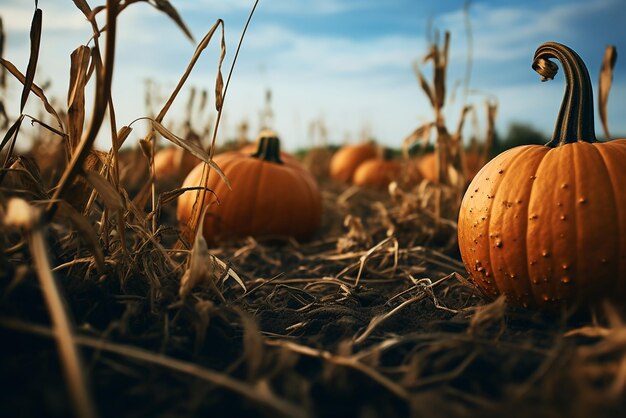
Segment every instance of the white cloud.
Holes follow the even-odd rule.
[[[371,0],[312,0],[305,2],[301,0],[261,0],[259,6],[264,11],[272,13],[305,15],[310,14],[323,15],[339,13],[370,7],[377,3]],[[177,3],[177,7],[182,11],[189,11],[210,10],[213,12],[222,13],[246,11],[251,10],[254,4],[254,0],[185,0]]]
[[[87,22],[83,14],[72,4],[68,3],[70,7],[53,3],[42,8],[43,12],[42,24],[44,31],[58,31],[56,30],[71,31],[80,30],[84,28]],[[17,4],[3,6],[0,11],[5,31],[10,32],[29,32],[34,11],[34,8],[30,2],[23,2],[28,4],[18,6]]]
[[[609,12],[617,5],[620,0],[597,0],[595,1],[579,1],[537,9],[529,7],[518,6],[514,7],[497,7],[484,3],[478,3],[472,6],[471,13],[475,59],[498,62],[509,60],[513,58],[526,57],[534,52],[528,50],[529,42],[538,42],[550,40],[556,36],[560,38],[567,37],[580,33],[580,28],[574,27],[568,23],[592,13],[601,12]],[[439,23],[445,28],[464,28],[464,18],[463,11],[459,10],[442,16],[435,24]],[[460,44],[458,48],[451,49],[451,57],[465,56],[465,44]]]

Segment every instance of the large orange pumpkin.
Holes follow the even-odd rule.
[[[181,147],[167,147],[157,152],[154,157],[154,161],[155,175],[157,180],[182,179],[197,165],[202,161]]]
[[[553,78],[557,68],[548,58],[558,58],[564,70],[567,87],[552,139],[546,146],[532,145],[513,148],[498,156],[484,167],[473,180],[462,202],[458,224],[460,250],[465,265],[476,284],[491,298],[504,294],[509,302],[516,305],[549,308],[563,305],[591,305],[606,297],[626,305],[626,155],[626,139],[601,143],[595,140],[592,87],[586,67],[579,56],[565,45],[547,42],[537,49],[533,68],[545,78]]]
[[[369,159],[374,158],[378,155],[378,149],[374,144],[366,143],[367,144],[351,145],[344,146],[334,154],[330,162],[330,174],[332,178],[339,181],[348,182],[352,180],[354,173],[360,164]]]
[[[184,182],[183,187],[194,187],[202,184],[214,191],[217,197],[207,192],[189,191],[180,196],[178,201],[177,216],[181,224],[189,221],[196,198],[209,206],[204,221],[203,233],[208,242],[214,242],[223,239],[233,239],[248,236],[268,236],[272,235],[287,236],[303,239],[310,237],[320,225],[322,210],[321,194],[314,178],[299,162],[280,158],[280,142],[276,136],[267,136],[260,139],[257,152],[252,154],[235,151],[219,154],[213,159],[230,180],[232,191],[227,186],[212,169],[207,178],[205,164],[200,164],[191,172]]]
[[[392,159],[387,150],[386,149],[381,157],[369,159],[358,166],[353,176],[353,184],[361,186],[371,186],[373,187],[384,188],[388,186],[390,182],[396,180],[400,175],[402,171],[402,166],[399,162]]]

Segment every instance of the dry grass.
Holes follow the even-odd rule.
[[[133,130],[132,121],[118,129],[110,89],[114,57],[116,16],[134,2],[112,2],[92,10],[84,0],[74,1],[95,30],[93,40],[73,52],[69,107],[56,111],[41,88],[33,84],[41,12],[35,12],[30,63],[24,76],[6,59],[1,63],[24,87],[19,116],[12,118],[0,147],[4,154],[0,185],[0,328],[3,409],[27,416],[187,416],[201,415],[319,417],[350,416],[374,417],[525,416],[559,417],[618,416],[626,409],[625,324],[610,307],[594,316],[542,315],[508,308],[501,299],[487,305],[467,279],[457,253],[455,212],[461,188],[444,169],[440,186],[424,182],[412,189],[393,183],[386,193],[322,182],[325,210],[324,225],[312,242],[300,243],[276,236],[228,243],[210,249],[200,233],[202,213],[182,232],[175,225],[173,200],[183,191],[174,187],[159,192],[151,173],[157,133],[210,164],[227,84],[219,74],[216,83],[216,112],[209,141],[192,140],[191,129],[180,137],[162,123],[199,55],[224,23],[218,20],[200,43],[182,79],[155,117],[148,111],[153,127],[134,153],[120,149]],[[48,114],[37,118],[51,153],[44,155],[44,146],[29,156],[12,155],[23,120],[33,118],[21,113],[32,91]],[[444,107],[447,40],[431,52],[437,82],[430,89],[435,110]],[[462,172],[458,157],[460,136],[447,134],[440,114],[437,118],[438,147],[453,169]],[[93,141],[105,116],[110,117],[112,148],[106,153],[93,152]],[[169,16],[187,34],[186,26],[168,1],[149,2]],[[86,114],[83,91],[94,84],[97,92],[92,113]],[[106,27],[99,27],[94,16],[106,12]],[[133,164],[143,164],[144,174],[133,177]],[[197,106],[205,109],[205,93]]]

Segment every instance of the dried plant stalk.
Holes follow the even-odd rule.
[[[47,208],[48,217],[51,218],[54,214],[56,207],[55,203],[58,199],[63,198],[69,186],[78,173],[81,171],[82,164],[92,148],[97,135],[103,122],[111,93],[111,86],[115,53],[116,25],[118,10],[118,2],[114,0],[107,0],[107,19],[106,46],[104,63],[100,66],[98,62],[99,54],[93,55],[96,62],[96,89],[94,103],[94,107],[89,128],[77,148],[62,176]]]
[[[599,78],[599,92],[598,96],[599,110],[601,120],[606,139],[610,139],[610,134],[608,124],[608,99],[613,79],[613,71],[617,57],[617,51],[615,46],[611,45],[606,47]]]
[[[26,104],[34,79],[38,61],[41,37],[42,23],[42,9],[37,8],[34,13],[31,25],[30,34],[30,55],[25,76],[25,80],[21,96],[20,107],[20,113],[22,113]]]
[[[75,343],[70,320],[58,286],[52,272],[47,252],[44,236],[39,224],[40,218],[36,210],[23,200],[15,198],[8,202],[5,223],[11,225],[22,228],[26,234],[35,270],[39,279],[52,321],[54,329],[60,356],[68,383],[76,414],[81,417],[95,417],[96,415],[88,388],[88,384],[84,373],[85,369]]]

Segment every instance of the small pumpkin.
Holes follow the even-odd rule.
[[[154,162],[155,176],[157,180],[161,180],[182,179],[196,166],[202,161],[181,147],[167,147],[157,152],[154,157]]]
[[[533,68],[545,79],[552,79],[558,68],[549,58],[561,61],[566,81],[566,90],[552,139],[545,146],[535,145],[520,146],[502,153],[485,166],[472,181],[463,199],[458,220],[459,245],[463,261],[475,283],[491,298],[503,294],[511,304],[551,309],[564,304],[568,306],[592,305],[607,297],[622,305],[626,303],[626,194],[622,192],[626,187],[626,140],[614,140],[602,143],[595,140],[592,84],[582,59],[571,48],[554,42],[542,44],[535,53]]]
[[[381,188],[387,187],[391,181],[396,180],[400,175],[402,171],[402,165],[397,161],[392,159],[390,150],[386,149],[381,151],[381,156],[377,158],[369,159],[359,165],[354,174],[353,179],[353,184],[361,186],[369,186]]]
[[[378,155],[378,149],[373,143],[364,143],[366,144],[352,145],[345,145],[334,154],[330,162],[330,174],[333,179],[344,182],[348,182],[352,180],[354,173],[360,164],[369,159],[374,158]]]
[[[184,182],[183,187],[191,187],[203,185],[213,191],[216,195],[203,191],[187,191],[178,198],[177,216],[180,223],[187,223],[190,219],[195,201],[204,201],[204,205],[209,205],[204,222],[203,235],[210,242],[253,236],[257,237],[274,235],[295,237],[297,239],[305,239],[310,237],[320,225],[322,212],[322,200],[318,186],[314,178],[299,162],[281,158],[279,139],[274,134],[260,138],[256,153],[251,154],[239,151],[232,151],[215,156],[214,160],[231,182],[232,191],[227,186],[212,169],[206,176],[205,164],[201,164],[194,168]]]
[[[431,182],[436,183],[438,182],[438,168],[437,153],[429,153],[420,158],[417,163],[419,170],[423,177]],[[473,179],[483,165],[483,159],[481,155],[471,152],[465,153],[466,180],[469,181]]]

